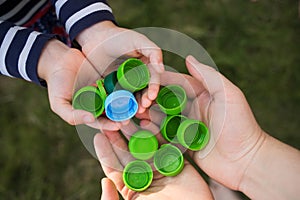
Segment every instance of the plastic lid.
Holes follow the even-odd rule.
[[[156,101],[159,105],[160,109],[167,114],[171,115],[175,115],[181,113],[185,108],[187,102],[187,98],[185,90],[180,86],[178,85],[169,85],[160,89]]]
[[[96,85],[97,85],[99,91],[102,98],[106,99],[107,95],[107,93],[104,87],[104,79],[100,79],[96,81]]]
[[[154,158],[154,165],[157,170],[162,174],[166,176],[175,176],[181,172],[184,166],[184,159],[182,154],[180,150],[176,147],[171,144],[165,144],[160,147],[160,149],[155,153]]]
[[[179,142],[176,135],[177,135],[177,131],[180,124],[182,122],[188,118],[182,115],[172,115],[170,116],[166,116],[163,120],[161,124],[161,133],[164,138],[168,141],[174,143],[179,143]]]
[[[141,160],[147,160],[151,158],[157,150],[158,148],[158,140],[152,132],[145,130],[141,130],[139,131],[138,131],[134,134],[130,138],[128,146],[129,146],[129,150],[133,156],[134,157]]]
[[[124,90],[119,90],[114,92],[113,92],[106,98],[105,103],[106,114],[108,118],[114,121],[123,121],[132,118],[136,113],[138,109],[138,104],[134,96],[131,92]]]
[[[73,106],[75,109],[79,109],[84,110],[90,112],[96,117],[100,116],[103,112],[104,108],[104,103],[106,96],[105,94],[101,94],[99,90],[95,87],[91,86],[85,86],[76,92],[73,98]]]
[[[145,190],[151,185],[153,177],[153,172],[150,165],[146,162],[144,161],[136,160],[127,164],[123,172],[123,180],[125,185],[130,189],[136,191],[143,191]]]
[[[184,121],[183,121],[178,128],[177,137],[181,145],[191,150],[196,151],[203,149],[207,144],[209,140],[210,136],[208,129],[204,123],[197,120],[188,119]]]
[[[104,86],[107,93],[109,94],[113,92],[118,81],[117,78],[117,71],[113,71],[104,78]]]
[[[132,92],[134,92],[140,90],[144,88],[148,85],[150,78],[150,73],[148,68],[141,60],[133,58],[130,58],[124,62],[120,65],[117,71],[117,78],[119,83],[123,88]]]

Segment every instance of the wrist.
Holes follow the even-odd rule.
[[[45,44],[45,45],[41,53],[38,63],[37,69],[38,77],[42,79],[47,81],[50,74],[54,71],[55,71],[55,66],[56,66],[54,62],[55,62],[61,59],[62,55],[66,53],[70,48],[58,40],[54,39],[50,40]]]
[[[114,28],[117,26],[111,21],[106,20],[108,21],[103,21],[95,24],[84,30],[80,33],[78,35],[76,38],[76,40],[81,46],[85,46],[88,42],[94,42],[92,41],[96,38],[99,38],[100,40],[105,37],[105,32],[109,29]]]
[[[249,187],[257,177],[258,175],[257,170],[255,169],[262,168],[264,164],[264,163],[262,159],[261,158],[263,157],[268,141],[269,139],[270,141],[270,136],[264,132],[263,135],[263,137],[261,137],[260,141],[254,151],[249,156],[249,161],[244,171],[239,185],[238,190],[246,194],[247,195],[249,195]]]
[[[296,199],[299,197],[298,186],[299,188],[300,171],[299,167],[300,163],[300,154],[299,150],[293,148],[266,134],[267,135],[261,146],[251,161],[251,162],[244,174],[243,180],[241,181],[240,190],[252,199]]]

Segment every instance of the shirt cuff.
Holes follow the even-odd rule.
[[[45,85],[40,80],[37,73],[37,67],[40,55],[44,46],[50,39],[55,38],[55,35],[49,34],[44,34],[22,27],[20,27],[8,22],[2,22],[0,25],[0,73],[7,76],[11,77],[20,78],[33,82],[39,85]]]
[[[64,25],[67,33],[69,34],[71,40],[74,40],[79,33],[85,29],[99,22],[107,20],[111,21],[116,23],[111,9],[108,4],[104,1],[94,0],[84,0],[86,1],[78,0],[69,1],[63,0],[58,0],[53,2],[55,6],[57,16]]]

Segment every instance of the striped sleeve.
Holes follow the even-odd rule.
[[[6,21],[12,22],[15,24],[20,26],[25,24],[41,9],[48,3],[48,0],[0,0],[0,12],[1,20]]]
[[[109,20],[115,22],[115,20],[111,9],[105,0],[83,0],[85,1],[79,0],[52,0],[52,2],[55,6],[56,13],[58,17],[63,24],[67,32],[70,36],[70,40],[74,40],[77,35],[83,30],[97,23],[102,21]]]
[[[0,73],[7,76],[11,77],[20,78],[40,84],[37,72],[37,67],[39,58],[42,50],[46,42],[56,36],[48,34],[42,34],[38,32],[22,27],[17,26],[12,23],[5,21],[0,21]]]

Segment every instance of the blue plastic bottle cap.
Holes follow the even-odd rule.
[[[120,90],[113,92],[106,98],[105,103],[106,116],[113,121],[123,121],[132,118],[136,113],[138,109],[138,104],[134,96],[131,92],[124,90]]]

